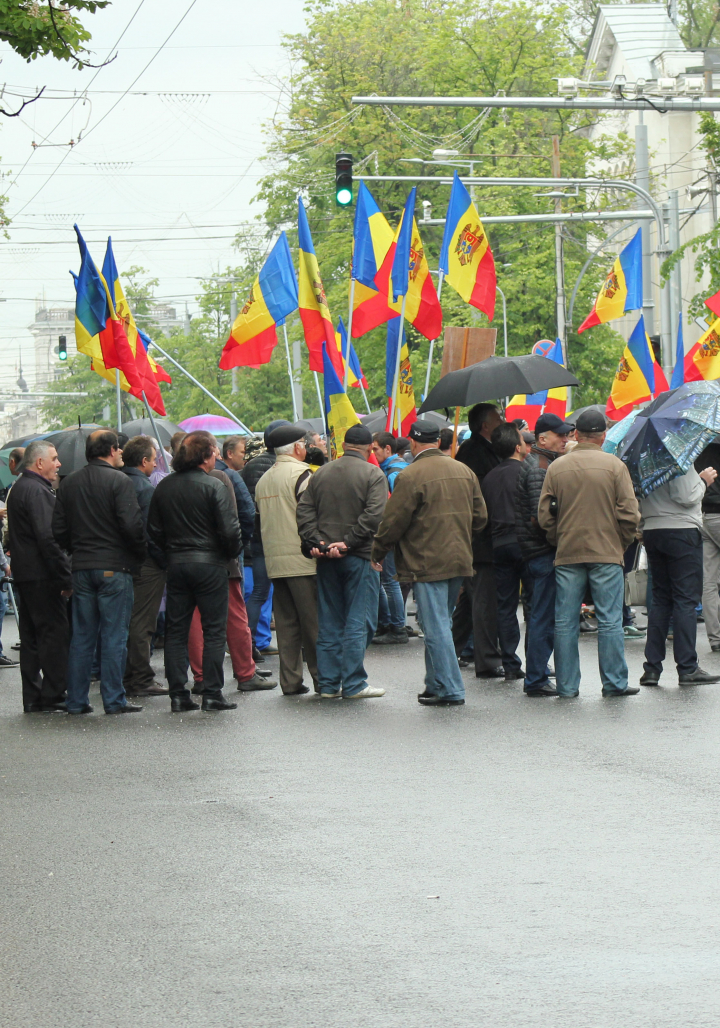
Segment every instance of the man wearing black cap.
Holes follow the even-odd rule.
[[[380,568],[371,566],[371,547],[388,498],[386,477],[377,465],[368,463],[373,435],[363,425],[352,425],[345,434],[343,456],[318,469],[298,502],[297,521],[305,555],[317,557],[318,621],[317,663],[321,698],[369,698],[383,696],[385,690],[369,686],[363,661],[366,648],[372,639],[377,625]]]
[[[280,663],[280,683],[284,695],[304,694],[310,690],[303,682],[303,652],[316,690],[318,679],[316,649],[318,630],[316,568],[315,561],[303,556],[296,518],[298,501],[313,474],[306,463],[305,429],[288,424],[276,427],[268,436],[268,443],[274,451],[275,462],[256,484],[255,494],[267,573],[273,585],[274,595],[273,603]]]
[[[372,558],[379,563],[394,546],[397,571],[404,580],[413,582],[419,618],[425,638],[425,690],[417,698],[422,705],[463,705],[465,693],[452,638],[451,617],[463,579],[471,576],[473,559],[472,538],[487,524],[487,513],[477,477],[464,463],[446,459],[439,448],[439,428],[429,421],[419,420],[412,425],[409,435],[413,461],[398,478],[373,546]]]
[[[589,410],[578,417],[575,434],[578,446],[548,468],[540,498],[538,520],[550,543],[557,546],[555,561],[556,591],[555,626],[555,665],[558,696],[570,697],[579,695],[580,667],[578,646],[580,610],[587,586],[591,589],[598,622],[598,656],[603,695],[609,697],[629,696],[639,692],[638,687],[629,687],[622,622],[624,590],[623,555],[635,535],[641,517],[627,468],[617,457],[602,450],[607,423],[602,412]]]
[[[527,695],[537,697],[557,695],[548,677],[548,663],[554,647],[555,605],[555,571],[554,567],[555,547],[550,544],[538,523],[538,506],[547,470],[551,463],[564,453],[569,435],[573,430],[573,424],[562,421],[556,414],[546,413],[537,418],[534,432],[535,442],[521,467],[515,498],[516,535],[532,586],[529,618],[526,624],[526,671],[524,690]]]

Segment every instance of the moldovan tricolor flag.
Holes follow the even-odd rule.
[[[565,421],[567,402],[567,386],[554,389],[542,391],[535,394],[516,394],[511,400],[505,412],[506,421],[521,418],[527,422],[529,429],[534,430],[536,422],[541,413],[554,413]],[[541,340],[533,346],[532,354],[546,357],[562,365],[564,364],[561,340],[557,338],[554,344],[549,340]]]
[[[228,369],[239,366],[258,367],[269,362],[277,342],[277,325],[298,308],[298,286],[286,235],[283,231],[270,252],[251,289],[249,297],[239,312],[223,350],[219,363],[219,368]]]
[[[386,430],[395,436],[406,436],[412,424],[417,420],[412,373],[407,343],[403,334],[401,347],[398,389],[398,408],[400,416],[400,429],[398,433],[397,420],[393,409],[395,372],[397,367],[397,349],[401,324],[399,318],[387,323],[386,374],[386,390],[388,397],[388,416]]]
[[[329,356],[327,345],[323,341],[322,347],[325,411],[327,430],[327,439],[329,446],[331,460],[342,456],[344,451],[344,440],[347,429],[353,425],[361,423],[357,415]]]
[[[578,334],[589,328],[622,317],[624,313],[643,308],[642,287],[642,235],[639,229],[615,261],[612,269],[601,289],[596,300],[592,311],[578,329]]]
[[[661,381],[656,374],[656,364],[649,339],[645,331],[644,319],[642,314],[633,331],[620,360],[606,408],[606,415],[613,420],[621,420],[638,404],[651,399],[660,392],[664,378],[660,368]],[[667,389],[666,381],[663,389]]]
[[[440,255],[439,266],[447,281],[465,301],[482,311],[493,320],[496,296],[496,275],[493,255],[485,232],[469,193],[455,170]]]
[[[685,357],[684,366],[686,382],[705,380],[714,380],[720,378],[720,318],[717,318],[711,325]]]
[[[376,279],[393,241],[393,231],[365,184],[361,181],[357,198],[354,222],[354,238],[351,277],[354,281],[353,292],[353,336],[357,338],[396,315],[387,305],[387,288],[379,289]]]
[[[350,341],[348,360],[348,383],[350,386],[368,388],[368,384],[361,367],[355,349]],[[342,319],[340,317],[335,335],[337,346],[342,356],[344,363],[348,345],[347,332]]]
[[[299,310],[306,342],[309,352],[309,366],[312,371],[323,372],[323,342],[327,347],[327,352],[339,377],[343,376],[342,360],[336,345],[334,328],[325,293],[313,244],[306,212],[301,197],[298,197],[299,287]]]

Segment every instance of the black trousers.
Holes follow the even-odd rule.
[[[643,533],[643,542],[646,548],[652,581],[652,603],[648,618],[648,627],[645,651],[645,670],[661,671],[666,652],[666,640],[671,618],[673,622],[673,653],[679,674],[690,673],[698,667],[696,647],[697,623],[696,607],[702,601],[703,579],[703,555],[702,538],[699,528],[687,529],[660,529],[648,530]]]
[[[202,563],[188,563],[169,566],[167,573],[166,623],[164,655],[165,671],[171,696],[191,697],[187,685],[189,657],[188,652],[188,638],[195,606],[199,608],[204,641],[202,666],[203,670],[204,697],[221,694],[224,683],[224,663],[229,590],[228,568]]]
[[[471,631],[473,632],[475,669],[477,673],[499,667],[501,663],[501,655],[497,642],[497,631],[496,590],[493,563],[474,565],[472,578],[464,578],[463,589],[453,615],[452,632],[456,653],[460,653]]]
[[[502,663],[506,672],[519,672],[522,666],[517,654],[520,639],[520,630],[517,614],[520,598],[520,588],[522,584],[524,600],[530,600],[532,591],[532,579],[528,576],[519,546],[517,542],[504,546],[494,548],[494,569],[497,597],[497,630],[502,656]]]
[[[68,601],[61,596],[61,584],[57,581],[45,579],[34,581],[14,583],[15,595],[19,597],[20,666],[22,685],[23,705],[40,704],[46,707],[65,700],[66,679],[70,634],[68,614]]]

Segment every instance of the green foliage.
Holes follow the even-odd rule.
[[[51,55],[59,60],[71,61],[78,69],[86,65],[83,55],[88,52],[83,44],[91,40],[91,35],[73,12],[79,12],[92,14],[108,5],[111,0],[66,0],[60,5],[52,2],[42,3],[37,0],[0,0],[0,37],[29,62],[40,56]]]

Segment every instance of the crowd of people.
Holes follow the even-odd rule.
[[[696,638],[701,602],[712,651],[720,651],[720,483],[720,445],[711,444],[691,470],[637,501],[626,465],[602,449],[607,425],[602,414],[588,409],[574,423],[543,413],[530,435],[525,425],[505,421],[497,406],[483,402],[469,411],[469,435],[453,456],[453,432],[420,418],[402,440],[357,424],[346,430],[343,456],[329,462],[323,437],[282,419],[269,424],[261,439],[233,435],[220,444],[207,432],[176,433],[164,456],[156,439],[99,429],[86,438],[86,466],[64,477],[54,445],[41,439],[14,453],[15,481],[7,496],[3,553],[5,582],[12,581],[19,620],[22,697],[25,712],[91,713],[90,682],[98,680],[105,714],[142,711],[138,698],[168,695],[172,712],[232,710],[238,705],[225,695],[225,657],[229,655],[238,692],[274,689],[279,684],[261,665],[276,652],[283,695],[317,693],[320,700],[380,698],[386,689],[368,680],[364,657],[369,646],[406,645],[412,636],[423,637],[426,675],[417,701],[426,706],[456,706],[465,703],[464,669],[473,667],[477,679],[522,681],[526,696],[568,698],[580,694],[579,632],[596,630],[602,695],[623,698],[660,682],[670,635],[681,687],[720,681],[698,666]],[[647,551],[650,585],[644,671],[638,686],[629,683],[624,641],[645,636],[624,600],[624,582],[640,544]],[[166,685],[156,680],[150,657],[162,644]],[[412,594],[418,627],[409,624],[407,611]],[[0,667],[17,663],[0,652]],[[525,619],[524,643],[518,613]]]

